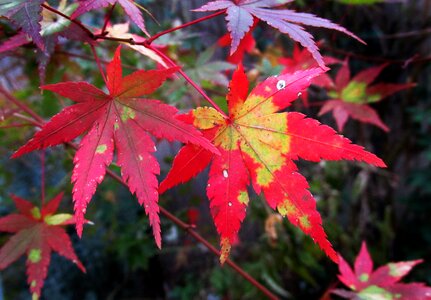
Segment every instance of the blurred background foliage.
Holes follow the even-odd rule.
[[[341,24],[365,40],[369,45],[365,46],[341,34],[316,29],[311,31],[321,40],[322,53],[341,59],[349,58],[352,73],[383,62],[391,63],[377,80],[388,82],[416,82],[418,87],[397,94],[373,106],[391,130],[388,134],[376,127],[349,120],[343,134],[383,158],[389,167],[380,171],[360,164],[342,162],[300,163],[300,169],[309,181],[330,240],[338,252],[351,262],[358,251],[362,240],[367,242],[376,265],[394,261],[422,258],[426,261],[414,270],[407,280],[431,282],[431,0],[401,1],[327,1],[298,0],[291,5],[299,10],[316,14]],[[262,294],[228,267],[220,267],[217,258],[166,219],[162,219],[164,247],[159,252],[152,239],[145,214],[127,190],[107,177],[100,187],[86,214],[96,225],[86,227],[82,241],[70,230],[78,255],[88,269],[85,276],[63,258],[54,255],[43,293],[46,299],[263,299]],[[319,299],[329,287],[337,285],[337,268],[308,237],[272,212],[260,198],[255,194],[240,234],[241,240],[233,249],[232,259],[282,299]],[[224,108],[229,72],[236,66],[224,62],[228,49],[217,47],[216,42],[226,31],[223,18],[218,18],[171,34],[157,41],[220,105]],[[6,215],[14,210],[9,194],[13,193],[40,202],[41,169],[40,153],[31,154],[17,160],[9,160],[12,150],[23,144],[34,132],[28,127],[8,128],[16,122],[11,115],[17,111],[0,97],[1,136],[0,193],[0,215]],[[32,43],[0,57],[0,83],[47,119],[71,103],[50,93],[40,93],[37,66],[38,55]],[[180,218],[196,225],[200,233],[214,244],[218,243],[204,191],[206,174],[202,174],[194,180],[161,195],[160,203]],[[88,46],[62,39],[47,66],[46,83],[70,80],[86,80],[100,87],[103,83]],[[261,23],[254,32],[257,48],[244,62],[253,84],[282,70],[276,59],[290,56],[293,49],[292,41]],[[147,0],[138,2],[150,11],[159,24],[146,17],[149,32],[154,33],[202,16],[189,10],[203,4],[203,0]],[[71,195],[72,150],[62,147],[54,147],[46,151],[46,190],[48,198],[62,190]],[[179,77],[163,86],[154,96],[185,110],[207,103]],[[1,299],[28,299],[23,260],[1,273]],[[128,73],[138,68],[155,68],[155,63],[139,53],[123,48],[123,62]],[[297,101],[293,108],[316,118],[321,103],[327,98],[324,91],[311,87],[309,108]],[[165,176],[179,145],[160,141],[157,154]],[[105,10],[84,15],[83,22],[100,28],[104,18]],[[110,59],[117,44],[103,41],[97,49],[104,61]],[[0,38],[3,42],[15,32],[8,22],[0,19]],[[125,22],[121,10],[116,9],[112,19],[113,24]],[[63,211],[72,212],[71,196],[62,202]],[[335,128],[334,120],[328,115],[318,119]],[[337,74],[336,66],[329,74]],[[8,237],[0,235],[0,243]]]

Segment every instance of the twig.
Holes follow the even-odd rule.
[[[225,13],[225,9],[220,11],[212,14],[186,23],[176,27],[166,30],[154,35],[146,40],[146,44],[149,45],[155,40],[164,35],[184,28],[201,22],[207,20],[214,18]]]
[[[88,36],[94,39],[95,35],[84,25],[78,20],[72,18],[66,15],[54,8],[44,3],[41,6],[46,9],[57,14],[58,15],[62,16],[62,17],[67,19],[78,26],[88,34]]]
[[[181,68],[178,71],[190,85],[192,85],[196,90],[199,93],[221,114],[226,118],[228,118],[224,111],[199,87]],[[147,48],[155,52],[173,67],[178,67],[178,66],[175,62],[162,52],[156,48],[151,46],[152,45],[145,45]]]
[[[34,119],[39,122],[43,122],[43,119],[37,114],[29,107],[14,97],[5,89],[0,85],[0,93],[2,93],[6,98],[6,99],[14,104],[23,111],[27,113]]]
[[[431,61],[431,55],[423,57],[419,57],[417,54],[412,57],[404,59],[392,59],[383,57],[369,56],[362,55],[339,49],[331,47],[328,46],[323,44],[321,47],[322,48],[332,52],[346,56],[353,57],[360,60],[377,62],[395,64],[401,64],[405,66],[406,64],[426,62],[427,61]]]
[[[96,63],[98,67],[102,77],[106,85],[107,86],[108,86],[108,82],[102,67],[98,56],[95,48],[94,45],[90,44],[90,47],[92,51],[94,57],[96,61]]]
[[[116,5],[116,3],[114,3],[111,7],[107,13],[105,17],[104,23],[101,31],[102,34],[106,34],[106,29],[108,24],[110,20],[114,9]]]
[[[78,58],[90,61],[94,61],[94,57],[89,55],[79,54],[69,52],[65,51],[59,51],[55,53],[57,54],[64,55],[71,57]],[[127,68],[133,70],[139,70],[139,68],[130,65],[122,64],[122,67]],[[99,58],[99,60],[103,65],[109,64],[109,61],[104,60]]]

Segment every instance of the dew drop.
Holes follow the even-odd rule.
[[[210,187],[212,185],[208,184],[207,187]]]
[[[228,171],[227,170],[223,170],[223,176],[224,178],[228,178]]]
[[[278,90],[284,89],[286,86],[286,82],[284,80],[280,80],[278,81],[276,86]]]
[[[157,151],[157,147],[155,145],[154,147],[154,151]]]
[[[83,208],[82,211],[83,214],[87,213],[86,212],[86,208]]]
[[[232,206],[232,202],[228,202],[228,206],[232,207],[230,206]]]
[[[302,92],[299,92],[297,95],[297,97],[301,97],[302,96]]]

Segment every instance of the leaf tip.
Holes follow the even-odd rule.
[[[230,242],[228,238],[222,238],[220,243],[221,247],[220,254],[220,264],[222,265],[225,263],[229,256],[231,250],[231,246]]]

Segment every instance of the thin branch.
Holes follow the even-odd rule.
[[[431,33],[431,28],[426,28],[424,29],[411,31],[398,33],[393,34],[389,34],[374,36],[374,38],[389,39],[408,38],[418,36],[427,35]]]
[[[179,26],[168,29],[152,36],[145,41],[146,45],[151,45],[152,42],[162,36],[167,34],[184,28],[213,18],[223,14],[225,13],[225,9],[220,11],[212,14],[186,23]]]
[[[83,59],[89,61],[94,61],[94,57],[89,55],[79,54],[69,52],[65,51],[60,51],[56,52],[57,56],[58,54],[76,58]],[[133,70],[139,70],[139,68],[130,65],[122,64],[122,67]],[[100,62],[105,65],[109,64],[109,61],[103,60],[104,59],[99,59]]]
[[[360,60],[377,62],[395,64],[400,64],[404,66],[408,65],[408,64],[425,62],[427,61],[431,61],[431,55],[422,57],[417,54],[409,58],[401,59],[393,59],[382,57],[371,56],[367,56],[350,52],[351,51],[346,51],[332,47],[322,44],[321,48],[341,55],[349,57],[353,57]]]
[[[23,111],[30,115],[32,118],[39,122],[44,122],[43,119],[28,106],[14,97],[5,89],[0,84],[0,93],[4,95],[8,101],[12,102],[14,104]]]
[[[160,212],[167,218],[184,230],[205,246],[212,252],[219,257],[221,253],[217,249],[198,233],[194,230],[190,224],[185,223],[165,209],[160,206]],[[253,285],[260,290],[270,299],[279,299],[265,287],[258,282],[251,276],[235,263],[229,259],[224,262],[235,270],[239,274]],[[120,183],[126,187],[128,187],[126,183],[122,179],[122,178],[112,171],[108,169],[107,174]]]
[[[41,6],[46,9],[57,14],[58,15],[62,16],[62,17],[67,19],[78,26],[88,34],[88,36],[94,39],[95,36],[94,35],[89,29],[78,20],[72,18],[66,15],[54,8],[44,3]]]
[[[116,5],[116,3],[114,3],[109,10],[105,16],[105,18],[103,26],[101,32],[103,34],[107,34],[106,29],[108,25],[108,24],[110,21],[113,11]]]
[[[224,111],[204,92],[181,68],[177,70],[191,86],[192,85],[196,90],[199,93],[221,114],[226,118],[228,118],[228,117]],[[151,46],[152,45],[146,45],[144,46],[155,52],[173,67],[178,67],[178,65],[162,52],[156,48]]]
[[[97,53],[96,49],[95,49],[94,45],[90,44],[90,47],[91,49],[100,73],[106,85],[107,86],[108,86],[108,82],[102,67],[98,56]]]

